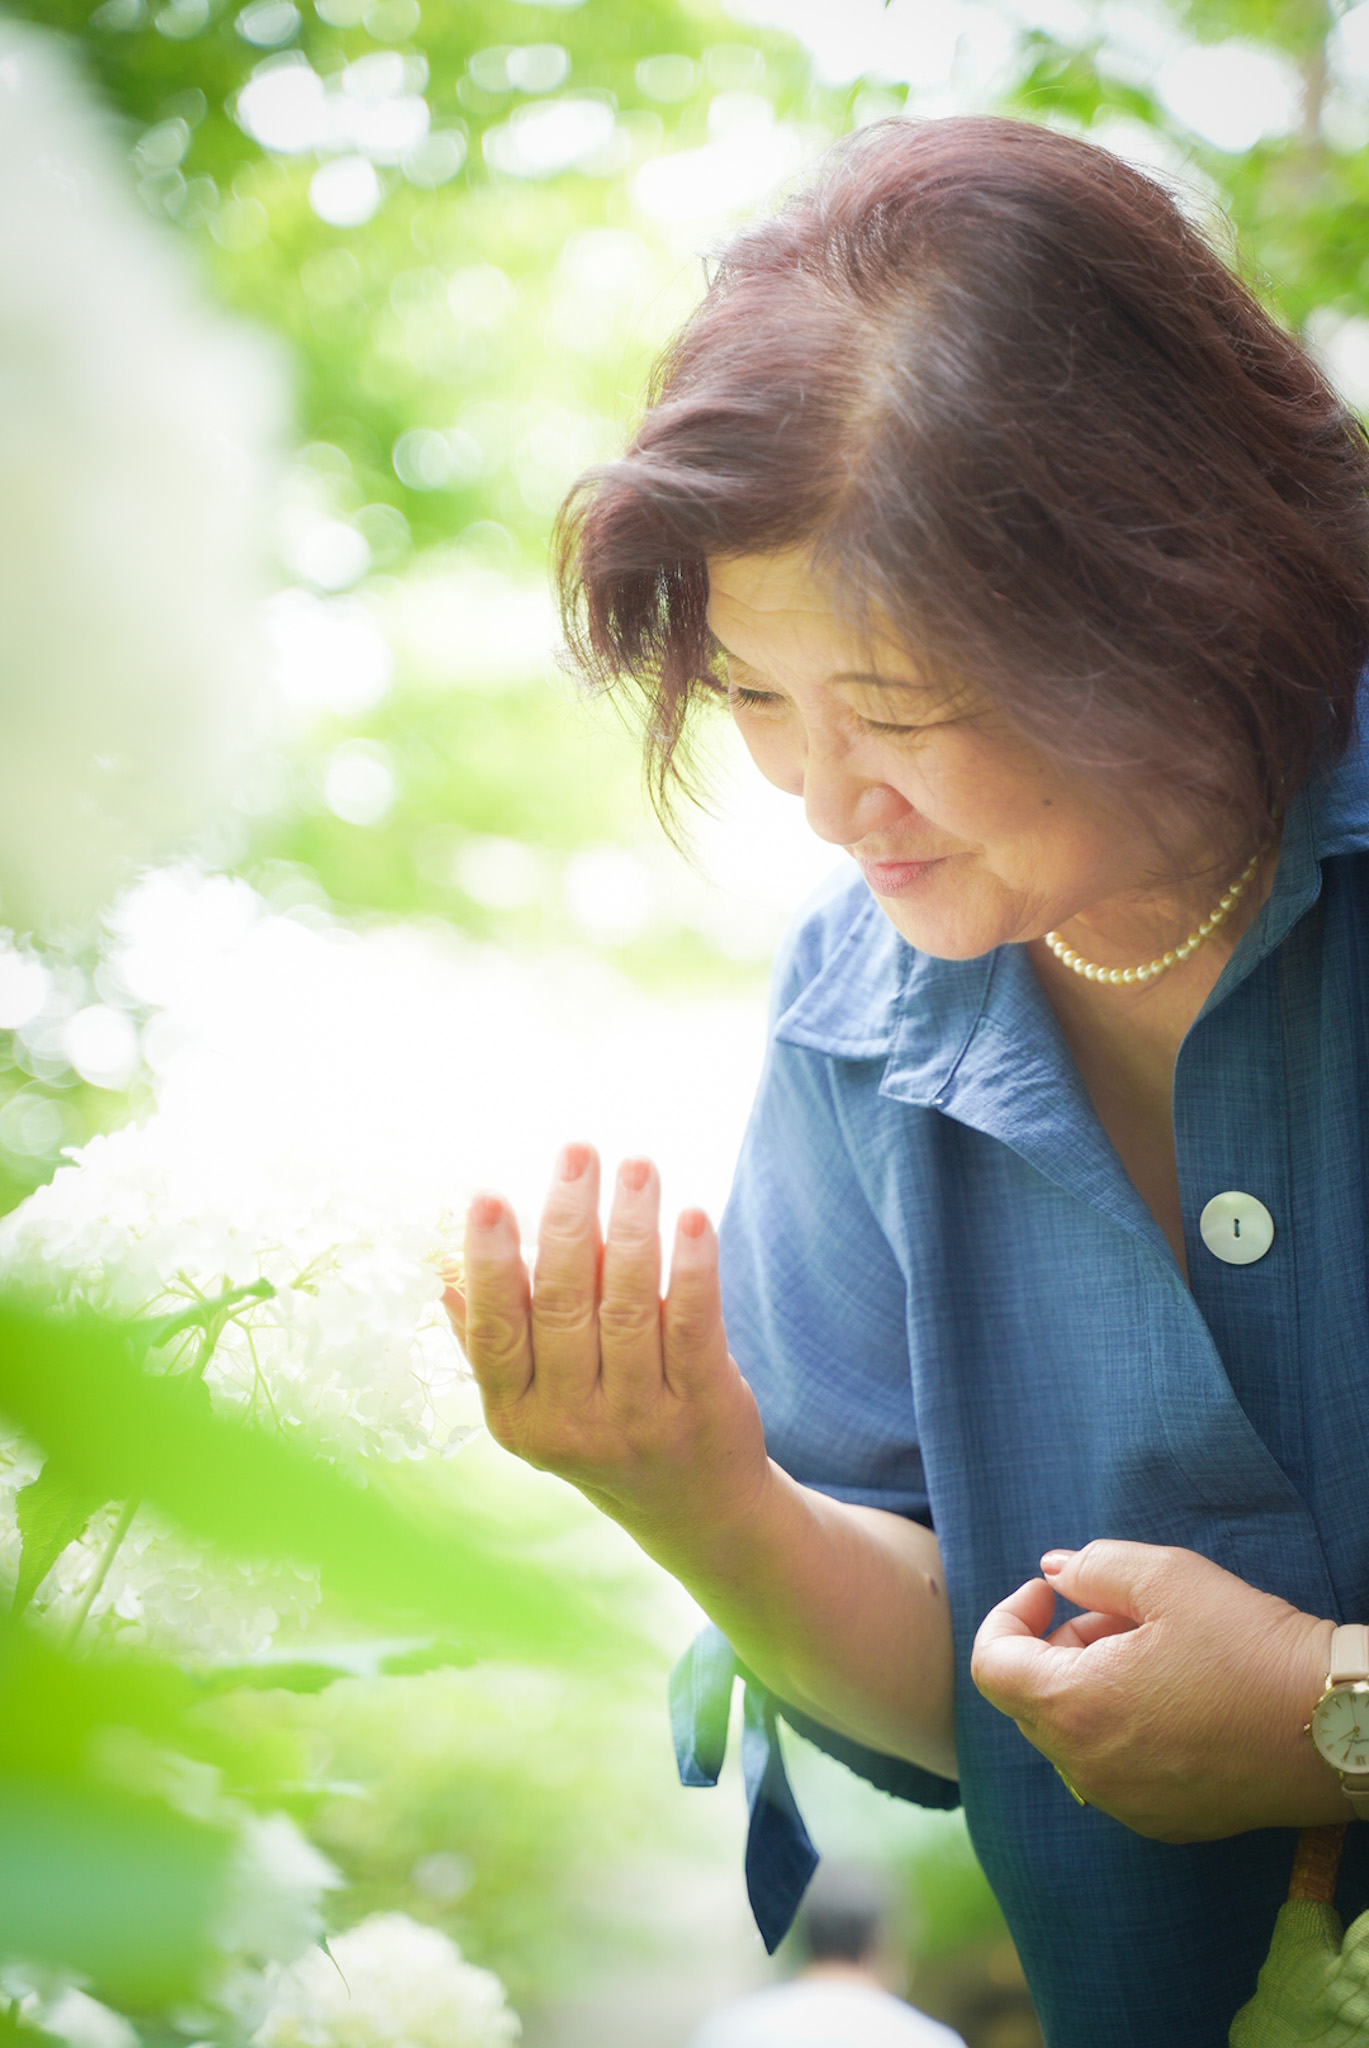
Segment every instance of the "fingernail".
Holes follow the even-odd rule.
[[[583,1177],[589,1161],[589,1147],[582,1144],[570,1144],[563,1149],[558,1164],[558,1176],[562,1181],[573,1182]]]
[[[1058,1574],[1076,1553],[1070,1550],[1058,1549],[1046,1552],[1039,1562],[1042,1572],[1048,1575]]]
[[[499,1222],[503,1209],[502,1202],[497,1196],[479,1195],[473,1200],[470,1213],[472,1221],[477,1228],[489,1229]]]
[[[619,1179],[622,1186],[628,1191],[639,1192],[645,1187],[649,1173],[649,1163],[644,1160],[628,1160],[621,1165],[619,1171]]]
[[[707,1228],[708,1220],[705,1212],[699,1209],[687,1209],[681,1213],[679,1220],[679,1228],[682,1235],[691,1239],[697,1239],[703,1236]]]

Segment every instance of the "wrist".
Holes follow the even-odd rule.
[[[743,1595],[766,1577],[770,1559],[784,1554],[781,1528],[783,1488],[795,1485],[763,1454],[754,1470],[720,1496],[700,1498],[694,1493],[672,1487],[666,1511],[647,1512],[618,1505],[608,1508],[645,1552],[678,1579],[711,1614],[717,1601]]]

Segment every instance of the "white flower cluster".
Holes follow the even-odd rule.
[[[287,1563],[228,1560],[181,1532],[172,1531],[148,1509],[140,1509],[127,1531],[90,1606],[90,1626],[126,1642],[156,1643],[194,1661],[246,1660],[268,1649],[283,1624],[303,1625],[321,1598],[316,1573]],[[94,1515],[82,1539],[67,1548],[45,1578],[33,1608],[62,1630],[75,1618],[100,1567],[119,1511],[113,1504]],[[15,1501],[18,1490],[38,1474],[42,1457],[21,1439],[0,1435],[0,1581],[9,1589],[16,1583],[21,1555]]]
[[[38,1281],[59,1301],[81,1302],[120,1317],[162,1316],[260,1279],[272,1284],[273,1298],[241,1307],[227,1323],[204,1374],[217,1407],[286,1426],[303,1425],[331,1448],[398,1457],[428,1448],[438,1427],[432,1394],[458,1367],[458,1355],[441,1310],[437,1264],[457,1228],[450,1218],[416,1207],[374,1161],[335,1156],[323,1161],[301,1149],[295,1129],[262,1130],[246,1111],[212,1124],[164,1113],[91,1142],[0,1226],[0,1277]]]
[[[375,1914],[330,1942],[330,1954],[315,1950],[287,1966],[274,1966],[267,1972],[267,2012],[253,2039],[256,2048],[509,2048],[520,2039],[521,2027],[497,1976],[467,1963],[450,1938],[399,1913]]]
[[[215,1408],[291,1434],[300,1429],[335,1455],[404,1459],[460,1439],[450,1395],[470,1382],[441,1306],[439,1263],[458,1227],[441,1209],[436,1176],[406,1171],[404,1148],[358,1145],[342,1105],[333,1115],[334,1141],[311,1115],[291,1117],[277,1095],[257,1105],[227,1089],[216,1106],[202,1093],[88,1145],[0,1226],[0,1281],[39,1285],[48,1297],[126,1318],[161,1317],[263,1279],[275,1292],[239,1303],[224,1324],[202,1373]],[[104,1555],[116,1509],[101,1512],[47,1575],[35,1603],[59,1624],[75,1613],[100,1571],[106,1572],[89,1604],[89,1624],[129,1641],[150,1640],[201,1656],[245,1656],[265,1650],[284,1621],[303,1619],[318,1597],[316,1581],[288,1565],[215,1560],[141,1508],[109,1564]],[[20,1551],[13,1498],[38,1468],[24,1444],[0,1441],[0,1569],[13,1585]],[[151,1355],[154,1366],[187,1370],[203,1337],[191,1328]]]

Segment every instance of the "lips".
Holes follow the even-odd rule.
[[[918,861],[898,860],[870,860],[857,856],[857,861],[868,884],[874,893],[881,895],[896,895],[914,887],[926,877],[945,863],[947,856]]]

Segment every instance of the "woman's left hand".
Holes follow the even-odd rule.
[[[1143,1835],[1172,1842],[1218,1838],[1266,1826],[1302,1827],[1352,1818],[1336,1779],[1303,1731],[1328,1671],[1332,1623],[1301,1612],[1188,1550],[1100,1539],[1079,1551],[1046,1553],[1042,1572],[989,1612],[977,1634],[972,1661],[974,1683],[1063,1773],[1084,1799]],[[1086,1611],[1051,1630],[1056,1594]]]

